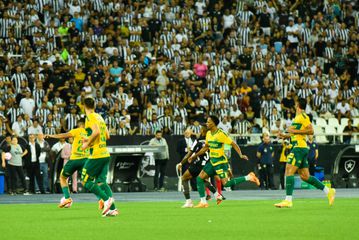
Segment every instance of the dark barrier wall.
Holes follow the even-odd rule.
[[[248,161],[240,160],[237,154],[232,149],[231,163],[234,175],[243,175],[249,172],[254,170],[257,162],[255,155],[258,146],[240,146],[244,154],[248,156],[250,160]],[[334,162],[338,154],[346,145],[319,145],[319,156],[318,165],[324,167],[326,174],[331,174]],[[167,170],[167,176],[172,177],[176,177],[175,166],[180,160],[180,159],[176,151],[177,147],[177,143],[183,136],[165,136],[169,147],[170,153],[170,159],[168,163]],[[147,136],[111,136],[110,140],[108,141],[108,145],[140,145],[145,142],[150,140],[153,137]],[[275,173],[279,173],[279,169],[278,160],[280,155],[281,147],[280,145],[274,145],[275,153]],[[56,141],[49,140],[49,144],[53,145]],[[3,138],[0,138],[0,143],[2,142]]]

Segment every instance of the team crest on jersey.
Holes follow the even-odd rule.
[[[355,167],[356,163],[354,160],[351,159],[346,161],[345,160],[344,167],[347,172],[348,173],[352,172]]]

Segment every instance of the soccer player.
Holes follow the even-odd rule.
[[[293,205],[292,201],[292,197],[294,186],[294,174],[298,171],[299,174],[302,180],[312,185],[318,189],[323,190],[327,196],[329,201],[329,206],[333,205],[335,197],[336,192],[334,188],[328,188],[316,178],[314,176],[310,176],[308,167],[309,167],[307,158],[308,154],[308,147],[306,141],[307,135],[312,135],[314,132],[310,119],[305,113],[306,105],[306,99],[300,98],[296,103],[296,116],[293,121],[291,125],[287,130],[288,134],[279,133],[279,137],[284,139],[289,138],[291,139],[291,143],[293,146],[291,152],[288,156],[288,160],[286,166],[286,170],[285,174],[286,180],[286,198],[281,202],[273,205],[279,208],[291,208]]]
[[[85,124],[83,120],[78,121],[78,127],[66,133],[50,135],[46,135],[45,138],[53,138],[58,139],[73,138],[73,142],[71,150],[71,155],[69,161],[64,165],[60,175],[60,183],[64,196],[65,200],[59,204],[59,207],[62,208],[69,204],[71,204],[73,201],[70,195],[68,184],[68,178],[73,175],[74,172],[82,170],[85,163],[87,159],[89,153],[88,149],[84,150],[82,149],[83,139],[87,137],[87,133],[85,129]]]
[[[190,197],[189,184],[189,180],[193,178],[198,176],[202,169],[209,159],[209,151],[199,157],[193,161],[189,162],[190,164],[189,168],[185,172],[182,177],[182,183],[184,191],[184,194],[186,201],[182,208],[193,208],[193,203]],[[192,154],[197,152],[203,148],[205,144],[205,138],[207,131],[207,126],[202,126],[200,131],[200,135],[191,146],[190,150],[179,164],[177,165],[179,169],[187,162],[189,158]],[[217,204],[221,203],[223,199],[222,193],[217,192],[213,185],[209,181],[205,181],[205,185],[215,196],[217,200]],[[221,184],[219,187],[221,188]]]
[[[231,145],[238,154],[241,159],[248,160],[248,156],[243,155],[238,145],[222,130],[217,127],[219,123],[219,119],[215,116],[211,115],[207,120],[207,125],[208,131],[206,135],[205,146],[198,152],[190,157],[188,161],[192,161],[198,157],[202,155],[209,149],[210,153],[210,160],[204,167],[197,178],[197,184],[198,190],[201,200],[199,204],[194,208],[206,208],[209,206],[206,200],[205,195],[205,187],[204,180],[211,176],[218,175],[222,182],[223,186],[230,187],[245,181],[250,181],[256,183],[259,187],[259,180],[252,171],[247,175],[229,180],[228,175],[229,167],[228,160],[224,153],[224,144]]]
[[[84,99],[84,108],[86,115],[85,127],[89,138],[84,138],[82,149],[86,149],[89,148],[90,154],[82,170],[82,180],[83,186],[91,192],[100,197],[104,202],[104,207],[102,212],[102,216],[114,216],[118,215],[118,210],[116,209],[112,195],[112,191],[106,182],[105,177],[107,174],[109,165],[110,157],[107,147],[106,140],[109,139],[109,133],[104,120],[100,115],[94,112],[95,107],[95,103],[94,99],[89,97]]]

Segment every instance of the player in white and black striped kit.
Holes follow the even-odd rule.
[[[205,145],[205,139],[207,131],[207,128],[204,124],[201,129],[201,134],[199,138],[194,141],[190,149],[186,155],[183,159],[177,166],[178,169],[181,169],[183,164],[189,162],[190,166],[188,168],[182,176],[182,183],[184,191],[184,194],[186,201],[182,208],[193,208],[193,203],[190,197],[189,182],[192,178],[196,178],[202,170],[202,169],[209,159],[209,150],[204,154],[200,156],[192,162],[188,161],[189,157],[201,150]],[[217,192],[214,186],[207,180],[204,185],[214,194],[216,198],[220,195],[222,200],[226,199],[222,195]],[[217,185],[218,189],[219,188],[223,187]],[[221,202],[217,202],[218,205]]]

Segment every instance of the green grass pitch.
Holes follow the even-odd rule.
[[[272,206],[276,201],[269,200],[261,201],[225,201],[219,207],[212,201],[208,209],[180,209],[182,202],[116,202],[120,212],[119,216],[111,218],[102,218],[95,203],[74,203],[71,209],[59,209],[56,204],[20,204],[0,205],[0,239],[14,239],[18,240],[33,239],[39,240],[58,239],[64,240],[71,239],[78,240],[105,239],[138,240],[205,239],[229,240],[241,239],[359,239],[359,199],[349,199],[339,198],[333,207],[329,207],[325,199],[296,199],[292,209],[277,209]]]

